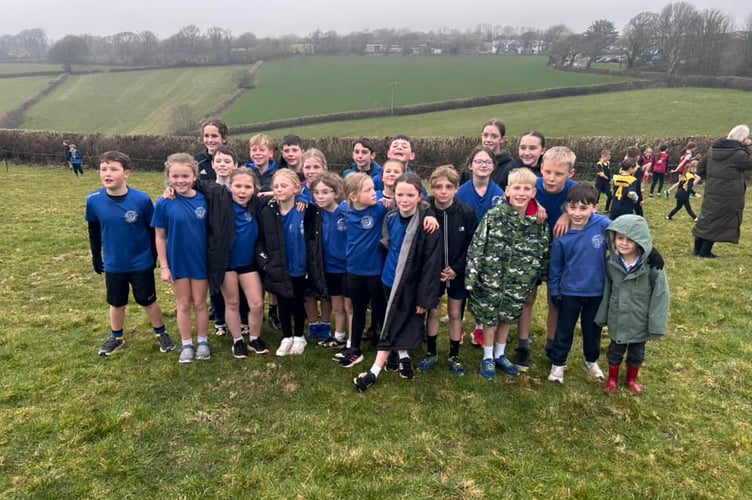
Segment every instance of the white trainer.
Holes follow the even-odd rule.
[[[276,351],[276,356],[286,356],[290,354],[291,349],[293,345],[293,337],[285,337],[281,340],[279,348]]]
[[[302,355],[307,344],[306,338],[299,336],[293,337],[292,345],[289,351],[289,355]]]
[[[558,382],[563,384],[564,380],[564,376],[565,366],[552,365],[551,370],[548,376],[548,380],[554,382]]]
[[[597,362],[590,362],[584,361],[585,368],[591,375],[600,380],[604,380],[605,377]]]

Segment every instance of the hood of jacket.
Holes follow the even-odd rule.
[[[647,223],[643,217],[632,214],[627,214],[619,217],[615,220],[607,227],[606,232],[608,236],[608,245],[610,250],[614,253],[614,243],[616,233],[622,234],[634,241],[642,248],[644,255],[648,255],[653,248],[652,239]]]
[[[741,142],[728,139],[720,139],[712,145],[709,153],[712,159],[716,161],[724,161],[738,151],[745,149]]]

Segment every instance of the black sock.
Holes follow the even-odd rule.
[[[459,356],[460,345],[460,341],[456,340],[450,340],[449,358],[450,357],[455,357]]]
[[[269,305],[269,316],[278,316],[278,306],[276,305]]]
[[[438,337],[437,335],[435,336],[427,336],[427,355],[431,356],[435,356],[437,352],[437,341]]]

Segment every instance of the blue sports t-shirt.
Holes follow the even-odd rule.
[[[380,202],[363,210],[357,210],[343,201],[347,233],[346,257],[347,263],[346,269],[348,273],[363,276],[381,276],[384,260],[379,248],[383,220],[387,210]]]
[[[479,221],[480,221],[488,210],[500,202],[504,200],[504,191],[494,182],[491,180],[484,196],[481,196],[477,193],[471,179],[460,186],[455,196],[459,200],[470,207],[474,210]]]
[[[346,253],[347,237],[345,216],[340,205],[333,212],[321,209],[322,221],[322,232],[325,272],[330,273],[346,273]]]
[[[393,287],[400,252],[407,228],[411,218],[412,217],[404,218],[399,215],[399,212],[395,212],[387,217],[386,223],[390,241],[388,252],[386,258],[382,275],[382,283],[389,288]]]
[[[307,269],[307,256],[304,229],[304,212],[298,211],[294,206],[287,214],[281,215],[281,219],[285,240],[285,244],[288,272],[291,277],[301,277],[306,275]]]
[[[103,188],[88,195],[86,201],[85,220],[89,222],[99,222],[104,252],[104,270],[109,273],[125,273],[138,272],[154,268],[155,259],[152,253],[152,245],[149,227],[154,211],[154,207],[149,195],[129,187],[126,195],[115,200],[107,194],[106,189]]]
[[[207,258],[207,226],[206,222],[207,210],[206,200],[203,194],[197,193],[192,198],[177,195],[173,201],[161,198],[157,201],[151,225],[156,228],[161,228],[166,231],[167,239],[167,257],[173,279],[180,279],[187,278],[201,280],[208,279]]]
[[[561,192],[554,194],[548,193],[544,188],[543,178],[538,178],[536,182],[536,201],[546,210],[547,216],[547,222],[551,230],[563,212],[563,208],[566,201],[566,197],[569,189],[577,183],[569,178],[566,182],[564,187]]]
[[[233,201],[233,208],[235,220],[236,237],[232,247],[229,263],[229,268],[233,269],[243,267],[250,266],[255,264],[255,247],[259,231],[258,223],[254,216],[249,212],[247,208]]]
[[[312,193],[306,184],[302,184],[301,188],[301,192],[295,197],[296,201],[302,201],[308,204],[313,204],[314,202]]]

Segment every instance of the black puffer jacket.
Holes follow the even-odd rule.
[[[707,154],[700,160],[697,170],[698,175],[706,181],[700,214],[693,230],[694,237],[714,242],[725,242],[738,243],[745,201],[746,186],[744,177],[745,171],[752,170],[751,148],[743,146],[741,142],[727,139],[720,139],[713,144]]]
[[[285,297],[293,298],[293,291],[291,279],[287,267],[286,246],[279,207],[277,200],[273,198],[261,207],[259,214],[260,229],[256,247],[257,260],[261,270],[265,289],[270,292]],[[325,279],[322,240],[322,226],[321,217],[315,205],[308,205],[305,211],[304,220],[304,231],[307,255],[307,278],[317,297],[322,298],[328,297]]]

